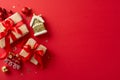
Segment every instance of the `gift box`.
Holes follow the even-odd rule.
[[[34,64],[37,65],[39,64],[37,63],[42,64],[41,58],[45,53],[47,49],[46,47],[40,44],[40,46],[37,42],[37,41],[32,38],[30,38],[26,43],[23,48],[20,52],[19,54],[22,58],[24,61],[29,61]]]
[[[29,33],[29,31],[25,23],[24,23],[22,18],[20,14],[16,12],[16,13],[6,19],[0,23],[0,48],[3,48],[7,46],[7,44],[10,44],[14,42],[28,33]]]

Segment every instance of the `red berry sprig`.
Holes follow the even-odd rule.
[[[4,8],[0,7],[0,21],[2,21],[8,17],[14,13],[11,11],[12,10],[8,11]]]

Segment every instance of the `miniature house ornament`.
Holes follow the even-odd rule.
[[[45,22],[41,16],[42,15],[39,16],[38,14],[38,16],[34,14],[31,20],[30,25],[33,29],[34,33],[34,37],[35,36],[41,35],[47,33],[47,31],[44,25]]]

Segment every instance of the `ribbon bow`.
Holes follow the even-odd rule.
[[[0,35],[0,39],[4,38],[5,36],[5,42],[6,46],[4,47],[7,49],[5,49],[7,53],[4,57],[6,57],[8,53],[10,50],[10,39],[11,37],[14,42],[16,39],[17,39],[13,33],[14,32],[18,32],[16,33],[22,34],[22,32],[17,28],[20,27],[23,23],[23,21],[21,21],[16,24],[13,23],[15,22],[11,19],[10,18],[6,19],[6,20],[2,22],[2,24],[5,28],[4,32],[1,32]]]
[[[42,65],[41,55],[42,57],[43,55],[43,50],[37,50],[37,49],[39,45],[36,43],[32,49],[30,45],[26,45],[22,48],[28,53],[28,56],[22,59],[25,61],[30,60],[34,55],[34,57],[38,62],[38,63]]]

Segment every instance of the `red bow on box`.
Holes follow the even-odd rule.
[[[10,39],[11,37],[14,42],[16,39],[17,39],[13,33],[14,32],[16,32],[22,35],[22,34],[21,30],[17,29],[23,24],[23,21],[21,21],[16,24],[14,24],[14,21],[12,19],[8,18],[8,19],[2,22],[2,25],[5,27],[5,31],[0,33],[0,38],[1,40],[4,36],[5,38],[5,42],[6,44],[5,49],[7,53],[10,51]],[[5,58],[7,54],[6,55],[1,58]]]
[[[30,45],[26,45],[22,48],[28,53],[28,56],[22,59],[25,61],[29,60],[33,57],[37,60],[39,64],[44,65],[42,63],[41,56],[43,56],[43,51],[41,50],[37,50],[37,49],[39,45],[36,43],[35,42],[34,48],[33,46],[33,50]]]

